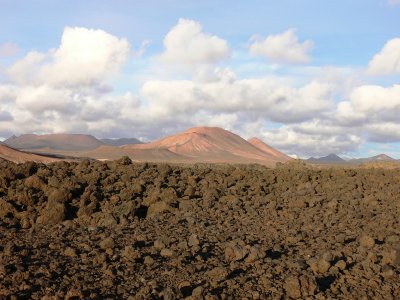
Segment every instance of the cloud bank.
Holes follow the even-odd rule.
[[[6,69],[7,78],[0,85],[0,136],[6,137],[12,134],[29,133],[74,132],[95,134],[100,137],[112,137],[133,136],[146,139],[152,139],[190,127],[200,125],[219,126],[236,132],[246,137],[257,136],[287,153],[301,156],[324,155],[330,152],[341,154],[355,151],[366,142],[390,143],[400,141],[400,84],[384,85],[372,84],[366,80],[348,81],[349,70],[342,74],[338,66],[336,76],[327,76],[324,66],[313,66],[314,72],[300,79],[295,76],[270,73],[256,76],[239,76],[236,70],[241,61],[236,61],[227,41],[221,37],[205,32],[200,23],[192,20],[181,19],[169,31],[164,38],[162,51],[143,58],[147,43],[132,47],[129,41],[101,30],[75,27],[65,27],[58,46],[45,52],[31,51]],[[300,42],[292,28],[282,33],[253,41],[250,46],[248,60],[254,55],[266,57],[267,61],[263,63],[306,64],[311,61],[310,53],[314,43],[308,40]],[[399,73],[399,37],[389,41],[365,66],[365,72],[375,76],[382,75],[389,76]],[[145,79],[137,89],[126,87],[117,89],[115,78],[132,76],[132,72],[147,72]],[[139,64],[147,62],[149,68],[126,73],[123,68],[135,61]],[[168,79],[158,75],[158,68],[175,70]],[[354,70],[354,78],[359,75],[358,70]],[[140,49],[140,54],[131,50]]]

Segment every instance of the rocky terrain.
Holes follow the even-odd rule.
[[[0,298],[9,299],[300,299],[400,299],[400,170],[368,169],[312,168],[297,162],[291,162],[271,169],[257,165],[177,165],[133,163],[127,157],[117,161],[101,162],[94,161],[16,164],[0,160]]]

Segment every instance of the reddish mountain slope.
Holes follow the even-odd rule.
[[[282,160],[283,161],[287,161],[291,159],[291,158],[283,153],[272,147],[268,145],[261,140],[255,137],[249,139],[248,142],[262,151],[270,154],[278,159]]]
[[[26,162],[27,161],[31,161],[47,163],[57,161],[57,159],[52,158],[33,154],[20,151],[11,148],[3,144],[0,144],[0,158],[4,159],[18,163]]]
[[[136,149],[145,150],[164,149],[188,159],[195,161],[210,162],[249,163],[254,162],[270,165],[288,160],[287,156],[276,154],[280,152],[271,148],[267,152],[253,145],[239,136],[233,133],[223,129],[215,127],[196,127],[187,130],[181,133],[158,140],[151,143],[139,145],[131,145],[123,147],[125,149]]]

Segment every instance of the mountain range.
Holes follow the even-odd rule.
[[[329,154],[329,155],[322,157],[316,158],[312,157],[306,160],[307,162],[315,164],[341,164],[346,163],[346,160],[342,159],[342,158],[335,154]]]
[[[396,161],[395,159],[385,154],[380,154],[372,157],[366,158],[365,158],[352,159],[347,162],[353,163],[357,163],[376,162],[389,162]]]
[[[68,151],[83,151],[92,150],[104,145],[119,146],[130,144],[138,144],[143,142],[135,138],[104,139],[98,139],[91,135],[79,134],[49,134],[43,135],[29,134],[25,134],[20,136],[13,136],[4,141],[5,144],[16,149],[25,150],[33,150],[42,149]]]
[[[289,156],[272,147],[255,137],[246,140],[236,134],[218,127],[194,127],[182,132],[147,143],[143,143],[135,138],[103,139],[98,139],[91,135],[79,134],[47,134],[43,135],[29,134],[11,137],[0,144],[0,158],[21,162],[29,160],[41,162],[51,162],[61,158],[67,159],[76,158],[90,158],[102,160],[108,160],[117,159],[123,156],[128,156],[134,160],[139,161],[181,163],[195,163],[199,162],[210,163],[257,163],[273,167],[278,162],[285,162],[291,160]],[[341,165],[395,161],[394,159],[384,154],[368,158],[350,159],[344,159],[334,153],[327,156],[316,158],[312,157],[304,161],[313,164],[334,164]]]
[[[218,127],[195,127],[180,133],[145,144],[136,139],[106,139],[100,140],[90,135],[76,134],[58,134],[38,135],[30,134],[17,137],[14,136],[3,142],[7,145],[16,149],[42,154],[61,155],[71,157],[86,157],[104,160],[120,158],[122,156],[128,156],[137,161],[144,161],[186,163],[206,162],[211,163],[257,163],[271,166],[279,162],[286,162],[292,158],[266,144],[259,139],[253,138],[248,141],[233,133]]]
[[[312,157],[306,160],[306,162],[314,164],[359,164],[373,162],[392,162],[396,161],[395,159],[385,154],[380,154],[372,157],[366,158],[358,158],[348,159],[346,160],[335,154],[329,154],[329,155],[322,157],[316,158]]]

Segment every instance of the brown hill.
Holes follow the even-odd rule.
[[[348,162],[352,163],[361,163],[386,162],[395,162],[395,159],[385,154],[380,154],[372,157],[364,158],[353,159]]]
[[[39,155],[34,154],[20,151],[3,144],[0,144],[0,158],[14,162],[19,163],[27,162],[28,161],[32,161],[46,163],[57,161],[57,159]]]
[[[176,135],[166,137],[148,144],[132,145],[122,147],[123,149],[140,150],[159,150],[163,149],[178,155],[180,159],[185,160],[204,162],[239,163],[260,163],[266,165],[273,165],[277,162],[283,162],[288,160],[289,158],[283,154],[267,145],[268,151],[259,148],[233,133],[218,127],[194,127]]]
[[[274,148],[268,145],[261,140],[255,137],[252,138],[247,141],[252,144],[252,145],[265,152],[270,154],[275,157],[279,160],[283,161],[282,162],[291,160],[292,158]]]
[[[105,144],[94,137],[90,135],[78,134],[45,134],[45,135],[27,134],[17,137],[14,136],[4,141],[5,144],[14,148],[22,150],[28,150],[49,149],[65,151],[84,151],[93,150]]]
[[[100,139],[100,141],[107,145],[114,146],[121,146],[133,144],[143,144],[143,142],[138,139],[134,138],[115,138],[117,139],[111,138],[107,138],[103,139]]]
[[[272,166],[279,162],[286,162],[291,158],[257,139],[253,139],[249,142],[237,135],[221,128],[213,127],[195,127],[174,135],[163,138],[147,144],[126,145],[120,147],[105,145],[91,136],[62,134],[41,136],[35,135],[27,135],[7,140],[8,143],[19,141],[18,146],[34,152],[58,155],[70,157],[85,157],[103,160],[112,159],[117,159],[123,156],[128,156],[137,161],[165,162],[176,163],[194,163],[198,162],[213,163],[257,163]]]
[[[335,154],[332,153],[326,156],[317,158],[313,157],[310,158],[306,160],[306,162],[314,164],[345,164],[347,163],[346,160]]]

